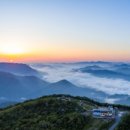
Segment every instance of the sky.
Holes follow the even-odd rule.
[[[21,62],[38,62],[45,61],[49,62],[82,61],[102,60],[107,61],[130,61],[130,1],[128,0],[0,0],[0,61]]]

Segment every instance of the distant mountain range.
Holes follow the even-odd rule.
[[[34,76],[20,76],[5,72],[0,72],[0,97],[4,97],[11,100],[17,100],[23,97],[26,97],[27,98],[29,94],[30,94],[37,91],[37,90],[42,89],[45,85],[49,84],[48,83]]]
[[[0,63],[0,71],[12,73],[17,75],[30,76],[40,76],[40,72],[39,72],[25,64],[17,63]]]
[[[102,99],[102,96],[106,96],[106,94],[102,92],[95,91],[88,88],[84,88],[78,87],[75,85],[66,80],[62,80],[58,82],[54,83],[49,83],[36,77],[32,76],[18,76],[10,73],[4,72],[0,72],[0,97],[3,97],[12,100],[19,100],[23,98],[27,99],[31,98],[35,98],[43,95],[56,94],[69,94],[77,96],[87,96],[92,98],[95,95],[93,94],[100,96]]]
[[[110,78],[119,79],[117,78],[126,80],[130,81],[130,73],[125,73],[121,72],[123,71],[123,68],[120,66],[116,67],[115,65],[116,69],[114,70],[112,70],[100,67],[101,66],[93,65],[94,66],[89,66],[82,68],[81,68],[76,71],[80,71],[84,73],[89,73],[95,76],[102,77]],[[128,68],[126,70],[129,68],[127,67],[124,68]]]
[[[85,61],[81,62],[77,62],[74,64],[113,64],[113,62],[101,61]]]
[[[0,103],[0,108],[5,108],[9,106],[17,104],[17,102],[9,101],[5,101],[2,103]]]
[[[44,95],[57,94],[69,94],[75,96],[85,96],[101,102],[105,102],[103,101],[107,98],[113,99],[119,99],[115,101],[115,103],[119,103],[127,105],[130,105],[129,101],[130,97],[130,96],[122,95],[113,95],[113,96],[105,93],[101,91],[98,91],[89,87],[84,87],[86,88],[80,87],[79,87],[68,81],[64,79],[60,81],[54,83],[50,83],[43,80],[39,78],[39,72],[33,69],[27,65],[23,64],[0,63],[0,100],[0,106],[7,106],[7,104],[12,104],[15,102],[20,102],[25,100],[39,97]],[[112,71],[104,70],[103,70],[98,66],[88,66],[90,67],[81,68],[80,71],[88,72],[92,74],[95,74],[99,76],[105,76],[112,77],[116,76],[121,77],[117,75],[120,74]]]
[[[130,75],[130,65],[128,64],[118,64],[114,65],[114,67],[116,71],[121,73]]]

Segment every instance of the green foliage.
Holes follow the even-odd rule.
[[[4,110],[0,112],[0,130],[43,130],[82,130],[85,125],[88,121],[87,118],[80,114],[83,110],[84,111],[79,105],[72,101],[65,100],[65,101],[50,97],[45,97],[47,98],[41,98],[37,100],[33,100],[28,102],[22,103],[24,104],[19,104],[14,107],[9,108]]]
[[[34,100],[30,100],[23,103],[20,103],[14,106],[9,107],[0,110],[0,130],[107,130],[113,122],[114,121],[108,121],[100,119],[95,119],[91,116],[90,112],[91,108],[94,108],[100,106],[107,105],[105,104],[99,103],[85,97],[74,97],[67,95],[52,95],[50,96],[45,96]],[[88,115],[85,116],[83,113],[88,110],[89,111]],[[80,105],[81,102],[86,105]],[[124,130],[126,129],[121,129]]]
[[[121,121],[116,130],[130,130],[130,114],[128,114],[124,116]]]
[[[115,121],[113,120],[109,121],[107,121],[102,124],[98,129],[99,130],[107,130],[113,125]]]

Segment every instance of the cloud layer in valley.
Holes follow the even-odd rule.
[[[114,94],[126,94],[130,95],[130,81],[128,81],[121,79],[117,78],[117,79],[101,77],[94,76],[88,73],[83,73],[79,71],[74,71],[75,69],[79,69],[88,66],[90,66],[90,64],[85,63],[87,64],[43,64],[33,65],[34,68],[38,70],[43,72],[43,79],[50,82],[56,82],[60,80],[65,79],[71,82],[77,86],[80,87],[88,87],[96,90],[105,92],[106,93],[111,95]],[[109,64],[104,65],[106,66],[102,65],[99,66],[110,68]]]

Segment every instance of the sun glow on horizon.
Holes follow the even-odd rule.
[[[5,55],[11,55],[24,54],[26,52],[24,48],[21,46],[17,44],[3,44],[3,45],[0,50],[0,54],[1,53]]]

